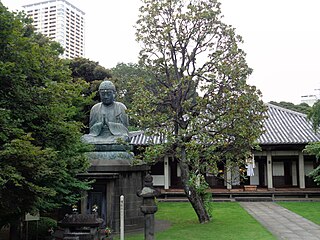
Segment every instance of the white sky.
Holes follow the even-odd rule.
[[[320,0],[312,0],[220,0],[225,23],[230,24],[236,28],[236,32],[243,37],[245,42],[242,48],[246,51],[248,64],[254,71],[248,81],[262,91],[264,101],[286,101],[300,104],[300,96],[315,93],[314,89],[320,88],[320,68],[319,64],[320,48],[320,13]],[[85,12],[86,32],[85,40],[86,44],[86,58],[98,62],[107,69],[113,67],[120,62],[137,62],[139,49],[139,45],[135,41],[135,30],[133,26],[137,19],[140,0],[68,0],[74,5]],[[6,6],[11,10],[17,9],[21,6],[37,0],[0,0]]]

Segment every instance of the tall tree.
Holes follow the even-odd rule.
[[[242,42],[241,37],[235,34],[235,29],[221,21],[220,3],[214,0],[142,0],[142,5],[136,27],[137,40],[143,45],[140,54],[140,60],[152,77],[143,79],[136,85],[133,106],[137,122],[153,135],[164,136],[163,144],[156,146],[150,146],[146,151],[145,158],[153,160],[164,154],[173,155],[178,161],[181,171],[181,178],[185,192],[195,211],[201,224],[211,220],[206,204],[206,190],[205,173],[213,173],[217,171],[216,163],[220,161],[240,163],[248,156],[261,132],[264,106],[260,98],[260,92],[254,87],[246,84],[246,80],[252,71],[247,65],[245,58],[245,53],[238,47]]]
[[[12,239],[16,237],[18,221],[28,212],[52,210],[63,205],[70,205],[79,199],[82,190],[88,189],[89,185],[86,181],[80,181],[76,176],[79,172],[83,172],[88,168],[88,163],[82,152],[87,148],[80,140],[82,124],[73,120],[86,100],[81,93],[87,86],[84,81],[73,81],[70,70],[66,62],[59,58],[62,48],[56,43],[50,41],[43,36],[34,32],[29,20],[21,13],[10,13],[0,2],[0,141],[0,225],[11,223]]]

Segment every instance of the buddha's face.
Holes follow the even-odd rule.
[[[111,89],[101,89],[99,90],[100,98],[103,104],[108,105],[109,105],[113,103],[115,99],[115,92]]]

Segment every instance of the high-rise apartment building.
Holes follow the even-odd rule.
[[[84,49],[85,45],[84,32],[84,17],[85,13],[73,5],[68,2],[64,0],[49,0],[40,2],[26,5],[22,6],[27,15],[33,19],[33,25],[37,31],[45,35],[51,39],[60,43],[64,47],[65,51],[62,57],[67,58],[84,57]]]

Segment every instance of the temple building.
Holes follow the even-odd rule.
[[[243,188],[244,185],[251,185],[267,191],[286,188],[291,188],[303,190],[320,187],[307,175],[319,165],[315,156],[308,155],[304,150],[305,146],[309,143],[320,141],[320,134],[314,131],[311,124],[306,115],[270,104],[266,104],[268,110],[264,113],[268,116],[264,121],[264,132],[257,140],[261,148],[261,151],[253,151],[253,159],[254,163],[253,174],[243,181],[240,181],[240,171],[245,170],[238,166],[237,169],[227,170],[222,165],[220,171],[220,176],[216,176],[207,174],[207,181],[212,189],[223,189],[230,190]],[[181,188],[180,177],[180,170],[178,165],[172,156],[167,156],[157,162],[151,169],[154,180],[154,185],[159,187],[165,190]],[[141,132],[132,137],[131,144],[139,146],[148,145],[149,138]],[[154,143],[157,143],[157,139],[153,139]]]

